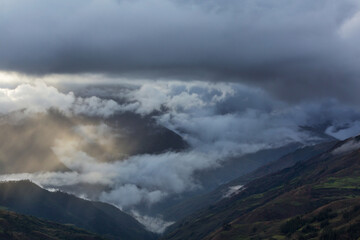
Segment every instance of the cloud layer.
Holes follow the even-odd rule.
[[[81,186],[97,186],[98,192],[90,198],[108,202],[126,210],[133,210],[139,205],[149,207],[171,197],[179,196],[190,191],[201,189],[203,184],[196,174],[204,171],[219,168],[230,158],[265,149],[280,147],[291,143],[312,144],[323,140],[327,134],[341,139],[359,134],[359,125],[360,111],[352,106],[344,104],[334,99],[326,99],[314,102],[306,101],[294,104],[275,99],[264,90],[235,83],[160,81],[149,80],[139,83],[111,85],[90,85],[69,91],[60,92],[57,88],[44,83],[29,84],[23,83],[16,86],[0,88],[0,111],[4,116],[0,119],[4,121],[21,116],[18,121],[11,120],[9,124],[15,124],[14,129],[25,123],[27,118],[34,120],[37,134],[44,134],[46,141],[38,143],[39,149],[48,148],[69,171],[65,172],[56,171],[9,174],[0,175],[0,180],[12,180],[29,179],[47,188],[70,189],[80,197],[89,197]],[[182,136],[190,145],[189,149],[178,152],[170,151],[154,154],[141,154],[122,157],[118,152],[123,147],[117,139],[123,137],[120,131],[104,123],[115,114],[123,114],[128,112],[139,115],[145,119],[154,119],[157,124],[172,130]],[[46,116],[53,109],[59,109],[58,122],[62,113],[71,124],[65,128],[48,121],[33,116]],[[168,223],[152,216],[143,216],[133,213],[154,231],[162,231]],[[81,115],[83,119],[96,116],[97,122],[75,121]],[[21,114],[13,113],[22,109]],[[65,90],[71,87],[62,86]],[[40,128],[44,125],[50,128]],[[16,149],[21,152],[26,150]]]
[[[322,140],[325,134],[344,138],[358,134],[357,120],[360,116],[360,111],[331,99],[320,102],[306,102],[294,105],[274,99],[263,90],[234,83],[185,82],[148,81],[140,84],[111,86],[90,85],[77,93],[63,93],[51,86],[44,84],[21,84],[14,88],[0,88],[3,115],[23,108],[28,116],[39,113],[46,114],[49,109],[58,109],[71,118],[79,114],[104,118],[128,111],[144,116],[152,116],[158,124],[166,127],[178,133],[190,144],[190,149],[182,152],[166,152],[152,155],[146,154],[130,156],[120,161],[118,150],[122,148],[116,140],[118,132],[104,123],[92,124],[78,123],[65,129],[56,128],[61,134],[57,134],[52,150],[58,158],[71,172],[24,173],[2,176],[2,179],[20,179],[29,178],[43,186],[58,187],[80,184],[95,184],[106,186],[98,198],[123,208],[127,208],[145,203],[149,205],[160,201],[170,196],[201,188],[202,183],[195,176],[196,172],[219,167],[229,158],[255,152],[259,150],[279,147],[292,143],[312,144]],[[93,142],[97,144],[97,153],[92,151]],[[311,132],[300,126],[312,127]],[[101,97],[108,96],[107,100]]]
[[[355,0],[321,0],[315,2],[311,0],[282,1],[274,0],[231,0],[191,1],[164,0],[136,1],[116,0],[94,1],[72,0],[74,1],[34,0],[25,2],[17,0],[3,0],[0,4],[0,69],[5,70],[39,74],[91,72],[120,75],[130,78],[158,78],[199,79],[225,81],[240,81],[262,86],[283,99],[292,100],[329,96],[335,96],[347,101],[358,102],[359,74],[358,62],[360,51],[358,43],[360,29],[359,2]]]

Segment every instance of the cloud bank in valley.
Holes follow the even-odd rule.
[[[144,117],[152,116],[156,123],[177,132],[190,144],[190,148],[180,152],[171,151],[155,154],[147,154],[135,155],[120,159],[115,149],[122,147],[116,145],[117,130],[102,122],[89,124],[79,122],[65,132],[58,129],[63,134],[53,134],[55,139],[51,148],[56,157],[71,171],[63,172],[42,172],[7,174],[0,175],[0,180],[12,180],[29,179],[46,188],[63,188],[67,186],[88,184],[102,186],[101,190],[94,199],[111,203],[123,209],[132,210],[139,204],[151,206],[173,196],[177,196],[189,191],[201,189],[202,183],[196,176],[197,172],[218,168],[229,158],[266,149],[279,147],[296,142],[309,144],[321,141],[322,136],[306,130],[300,126],[314,127],[317,131],[337,137],[346,137],[358,134],[357,121],[360,116],[360,112],[333,99],[315,102],[305,102],[298,104],[291,104],[275,99],[264,90],[235,83],[228,83],[164,81],[144,81],[138,84],[110,85],[90,85],[71,91],[62,92],[52,86],[42,83],[30,84],[26,83],[13,87],[0,89],[1,114],[5,117],[23,108],[21,116],[26,119],[38,114],[45,114],[52,109],[57,109],[69,119],[81,115],[85,117],[95,117],[105,120],[113,115],[131,112]],[[101,147],[102,153],[97,155],[92,154],[84,146],[95,142]],[[147,225],[154,231],[162,231],[168,223],[156,218],[155,225]],[[135,214],[141,221],[151,222],[152,217]],[[87,197],[82,191],[77,191],[78,196]],[[52,97],[50,101],[44,101],[48,96]]]
[[[281,1],[245,0],[179,1],[175,0],[125,1],[108,0],[104,1],[58,1],[34,0],[25,2],[16,0],[3,0],[0,4],[0,69],[4,71],[12,71],[36,74],[71,73],[100,73],[125,76],[129,78],[197,79],[223,81],[239,81],[260,86],[283,99],[290,100],[334,96],[346,101],[358,102],[359,74],[358,64],[360,51],[358,43],[360,29],[359,2],[355,0],[321,0],[315,2],[311,0]]]
[[[115,145],[116,130],[103,123],[96,125],[76,125],[66,136],[58,135],[52,150],[59,159],[71,172],[24,173],[8,175],[3,175],[1,179],[31,179],[41,185],[55,187],[79,184],[99,184],[109,188],[97,197],[102,200],[113,203],[122,208],[128,208],[143,203],[150,205],[173,195],[201,188],[201,184],[195,176],[195,172],[219,167],[228,158],[258,151],[258,150],[279,147],[296,142],[307,144],[321,140],[321,136],[304,130],[301,126],[319,127],[318,131],[328,133],[334,136],[349,136],[357,134],[357,129],[352,127],[360,116],[360,112],[331,99],[323,102],[311,102],[293,105],[274,99],[263,90],[234,83],[183,82],[150,81],[146,83],[121,86],[127,90],[120,91],[112,86],[90,85],[77,93],[63,93],[51,86],[44,84],[21,84],[14,88],[0,88],[2,107],[1,111],[4,115],[13,111],[26,108],[25,113],[30,116],[39,112],[46,113],[50,108],[58,109],[70,117],[80,114],[105,118],[113,114],[130,111],[143,116],[152,115],[158,124],[166,127],[178,133],[190,144],[191,148],[182,152],[167,152],[153,155],[147,154],[131,156],[121,161],[116,161],[118,156],[111,150],[120,147]],[[87,152],[83,145],[94,142],[106,147],[101,148],[111,161],[105,162]],[[44,103],[44,98],[50,95],[52,100]],[[110,96],[114,99],[101,99],[102,95]],[[94,96],[82,96],[90,93]],[[121,99],[121,103],[116,102]]]

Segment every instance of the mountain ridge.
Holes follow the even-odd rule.
[[[294,234],[311,240],[310,233],[319,237],[327,234],[325,226],[316,228],[316,224],[327,224],[322,222],[307,222],[307,227],[316,229],[307,233],[302,232],[303,224],[289,235],[280,230],[281,226],[292,219],[298,217],[302,218],[308,214],[311,214],[318,209],[332,203],[350,198],[357,202],[360,197],[360,153],[359,149],[339,154],[332,153],[337,149],[351,141],[360,141],[360,136],[344,141],[340,141],[327,151],[305,161],[299,162],[293,166],[255,180],[247,184],[244,189],[237,194],[190,216],[185,219],[163,237],[163,239],[255,239],[281,239],[280,237],[290,237]],[[350,226],[344,225],[344,229],[330,229],[338,235],[345,237],[352,232]],[[279,228],[275,228],[270,231],[266,232],[266,227],[262,227],[257,223],[262,223],[267,226],[277,222]],[[243,229],[252,228],[257,227],[252,233]],[[328,219],[330,226],[336,224]]]
[[[10,210],[21,214],[30,215],[41,218],[65,224],[73,224],[77,226],[104,236],[108,238],[116,239],[141,240],[155,239],[156,235],[147,231],[144,226],[132,217],[113,206],[102,202],[94,202],[78,198],[69,194],[61,192],[50,192],[28,181],[18,181],[16,182],[4,182],[0,183],[0,205]]]

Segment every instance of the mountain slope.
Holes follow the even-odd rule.
[[[326,151],[335,145],[336,142],[332,141],[318,144],[297,149],[293,152],[287,154],[281,157],[277,160],[271,162],[251,172],[241,176],[227,183],[220,186],[214,190],[208,193],[199,195],[188,199],[166,209],[163,215],[166,219],[175,220],[170,217],[175,216],[178,220],[194,212],[210,206],[223,198],[229,191],[233,187],[243,185],[253,180],[294,165],[298,162],[308,159]],[[257,161],[255,159],[265,157],[263,153],[258,154],[253,154],[251,160]],[[270,150],[266,151],[270,153]],[[274,156],[278,156],[275,153]],[[269,162],[271,159],[268,159]]]
[[[302,145],[296,144],[291,144],[278,148],[262,150],[254,153],[244,155],[240,157],[234,157],[223,162],[220,167],[195,173],[194,179],[195,178],[202,183],[202,187],[179,196],[174,196],[173,198],[169,198],[165,201],[153,204],[151,208],[145,206],[140,210],[145,215],[155,215],[159,214],[168,221],[177,221],[194,212],[202,208],[219,200],[218,196],[208,198],[208,193],[210,193],[221,185],[230,181],[239,176],[249,173],[255,169],[268,163],[276,160],[281,157],[297,149]],[[207,202],[201,202],[205,200]]]
[[[0,183],[0,206],[4,206],[10,210],[23,214],[30,215],[65,224],[69,223],[93,232],[109,237],[117,239],[135,240],[146,239],[154,239],[155,235],[145,230],[143,226],[133,218],[115,207],[108,204],[97,202],[93,202],[81,199],[71,195],[60,192],[49,192],[28,181],[21,181],[19,182],[6,182]]]
[[[335,217],[352,211],[359,204],[360,192],[360,136],[346,141],[340,142],[326,152],[308,160],[298,163],[294,166],[255,180],[247,184],[243,190],[231,198],[224,199],[218,203],[190,216],[181,222],[166,235],[163,239],[252,239],[282,239],[286,238],[301,239],[309,239],[322,237],[329,240],[328,235],[335,235],[341,237],[338,239],[352,239],[347,237],[352,234],[360,238],[360,233],[355,232],[353,224],[356,222],[346,221],[339,217]],[[349,220],[357,220],[357,215],[349,216]],[[337,208],[331,207],[327,210],[331,204],[340,206]],[[323,208],[328,213],[320,213]]]
[[[13,240],[21,240],[44,239],[59,240],[63,239],[72,240],[103,240],[104,238],[75,227],[56,223],[39,219],[34,217],[28,216],[23,215],[8,211],[0,209],[0,239]]]

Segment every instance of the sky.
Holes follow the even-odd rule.
[[[58,73],[98,73],[135,79],[159,79],[202,80],[243,82],[261,86],[277,96],[290,101],[316,97],[335,96],[345,101],[358,102],[359,72],[358,64],[359,56],[360,4],[358,0],[320,0],[315,2],[310,0],[295,0],[290,2],[285,0],[232,0],[218,1],[138,0],[134,1],[120,0],[75,0],[71,1],[41,0],[20,1],[16,0],[1,0],[0,5],[0,70],[40,75]]]
[[[313,144],[322,140],[318,132],[341,140],[360,134],[360,44],[360,1],[356,0],[207,0],[132,0],[28,0],[0,0],[0,124],[13,124],[20,127],[27,119],[36,119],[55,109],[69,119],[76,119],[80,116],[101,119],[97,125],[79,121],[66,134],[54,127],[51,137],[54,142],[50,149],[71,172],[26,172],[0,175],[1,180],[30,179],[43,186],[50,182],[54,188],[75,184],[99,184],[111,190],[101,191],[96,199],[111,203],[123,209],[130,209],[132,214],[154,231],[160,232],[169,224],[154,216],[143,216],[135,210],[138,204],[153,204],[201,187],[202,183],[194,176],[196,172],[219,168],[229,158],[294,143]],[[139,154],[120,160],[111,155],[114,147],[104,148],[112,162],[102,162],[83,149],[85,143],[93,141],[112,147],[121,134],[104,122],[113,116],[130,112],[144,118],[149,117],[158,125],[169,129],[180,135],[191,147],[181,152],[169,151],[156,154]],[[304,130],[304,126],[314,128],[318,134]],[[49,134],[44,132],[44,142],[48,142]]]

